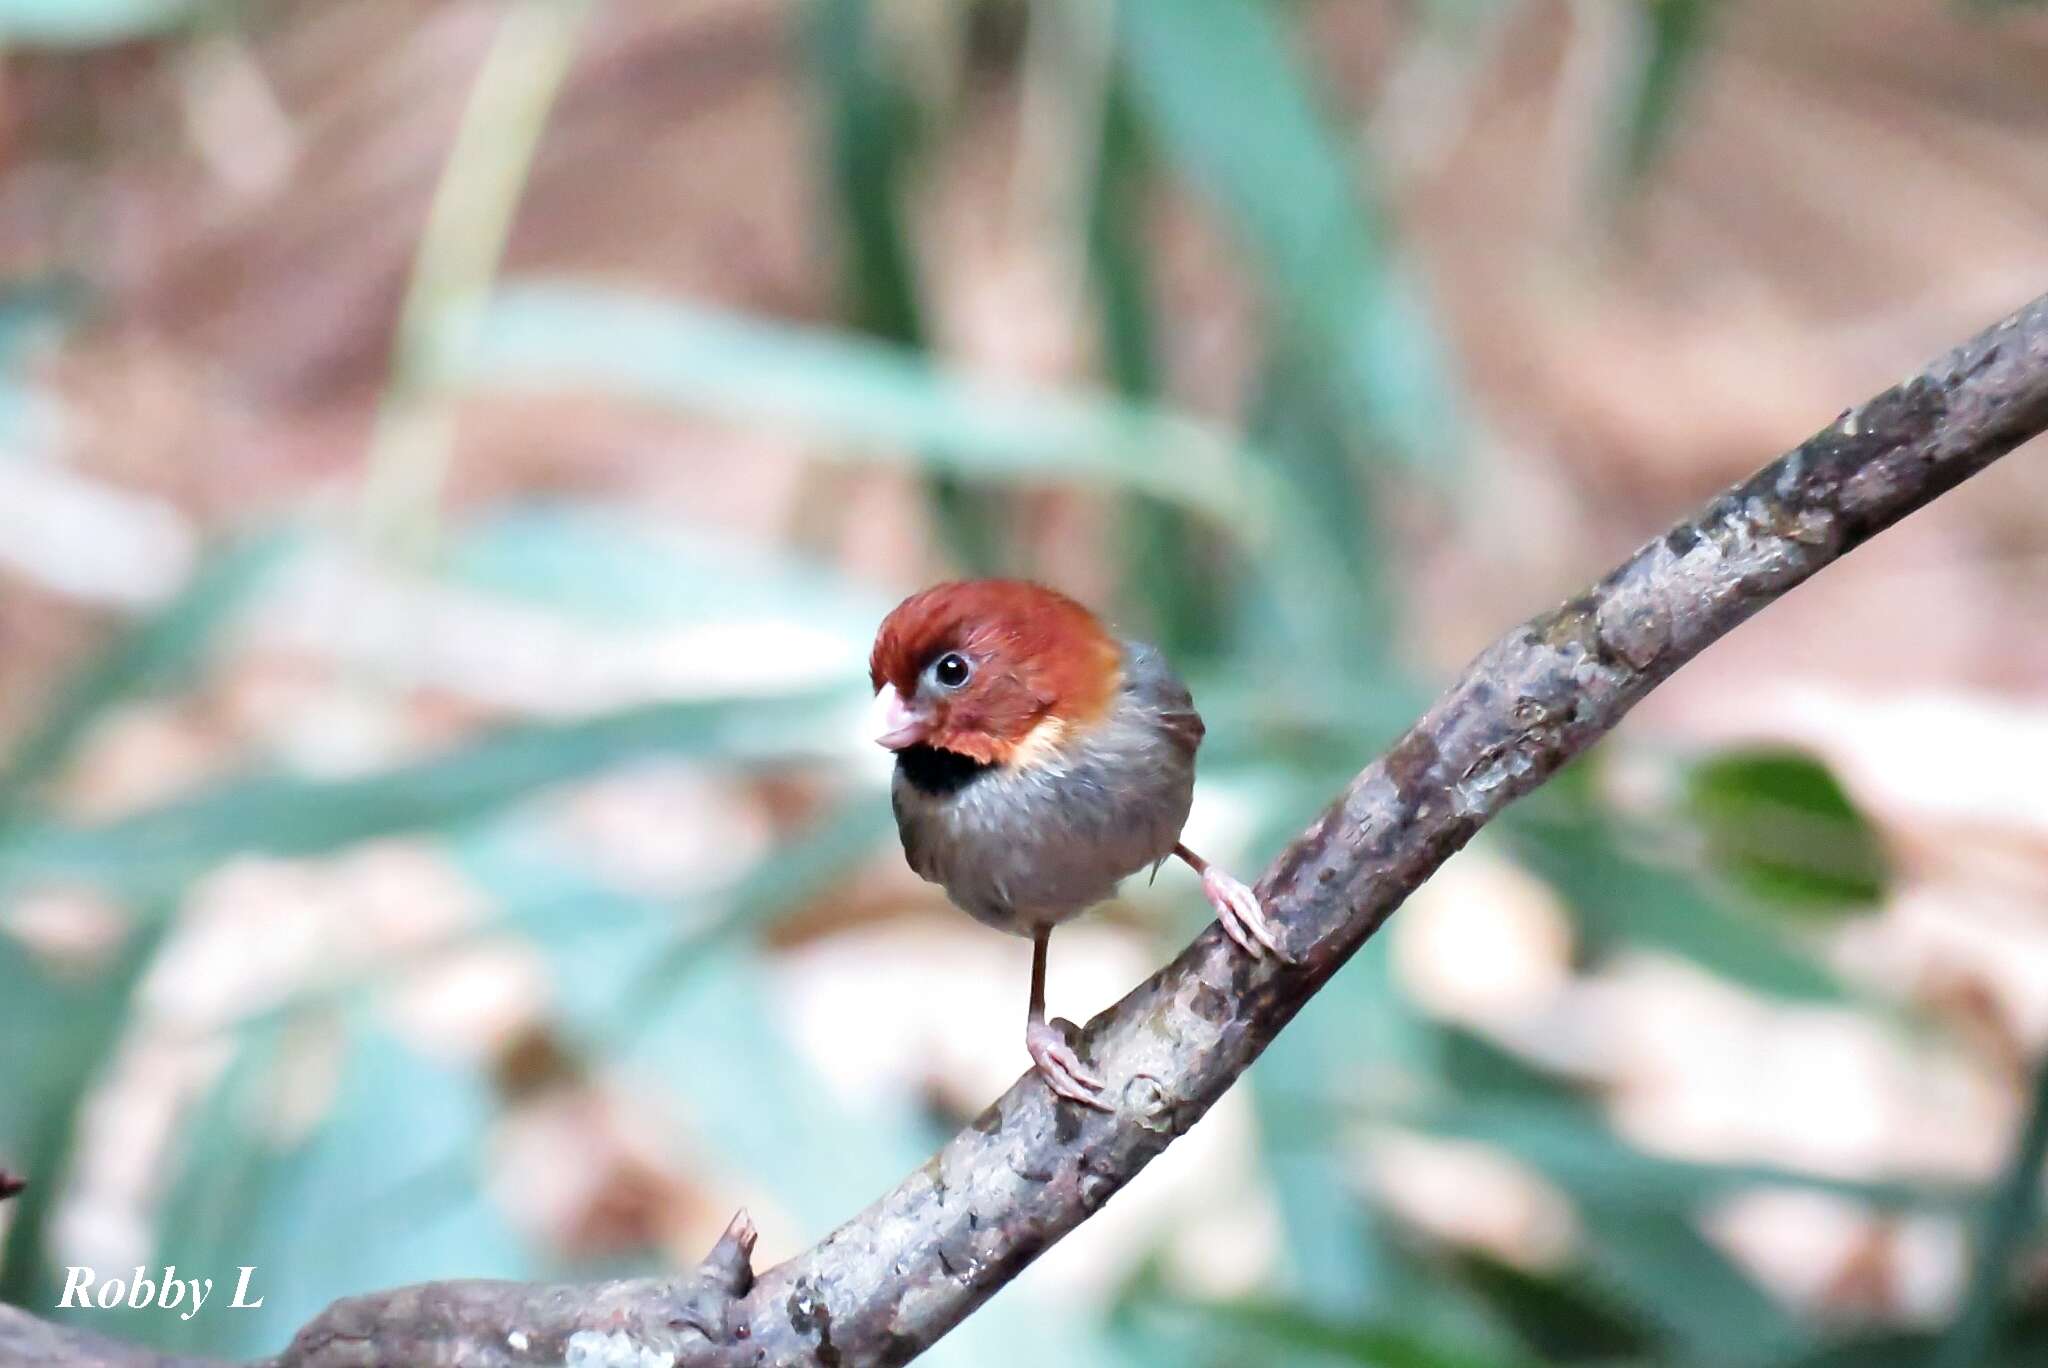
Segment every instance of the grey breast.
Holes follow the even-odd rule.
[[[955,903],[986,924],[1021,935],[1059,922],[1111,896],[1120,880],[1168,857],[1177,842],[1191,804],[1195,755],[1204,730],[1187,690],[1154,647],[1124,642],[1124,684],[1107,717],[1050,758],[1025,768],[991,767],[949,792],[934,795],[910,783],[899,767],[891,795],[908,863],[924,878],[942,885]]]

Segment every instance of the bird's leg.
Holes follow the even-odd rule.
[[[1046,1021],[1044,1011],[1044,986],[1050,926],[1040,926],[1033,929],[1033,956],[1026,1036],[1027,1049],[1040,1075],[1056,1095],[1105,1111],[1114,1110],[1103,1096],[1104,1082],[1086,1068],[1056,1026]]]
[[[1293,960],[1283,949],[1253,890],[1226,872],[1210,863],[1183,844],[1177,844],[1173,853],[1185,862],[1200,876],[1204,893],[1215,910],[1226,934],[1255,959],[1270,951],[1285,963]]]

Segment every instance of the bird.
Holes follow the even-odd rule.
[[[1023,579],[981,579],[944,582],[907,597],[880,622],[870,656],[873,740],[895,754],[890,796],[906,862],[923,879],[942,886],[951,902],[985,925],[1032,940],[1033,950],[1025,1044],[1037,1072],[1057,1096],[1109,1112],[1105,1085],[1044,1016],[1048,936],[1055,927],[1112,896],[1123,879],[1176,857],[1191,868],[1229,938],[1248,955],[1288,957],[1254,890],[1182,843],[1204,726],[1188,690],[1156,647],[1116,636],[1089,608],[1061,592]]]

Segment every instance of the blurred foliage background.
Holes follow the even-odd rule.
[[[697,0],[0,0],[0,1164],[34,1183],[0,1211],[0,1296],[49,1315],[67,1264],[257,1273],[260,1312],[67,1313],[154,1345],[258,1355],[335,1296],[433,1276],[594,1277],[694,1260],[742,1202],[777,1260],[867,1203],[1014,1076],[1028,951],[957,916],[900,865],[881,757],[858,739],[867,636],[898,595],[947,573],[1045,577],[1169,648],[1210,722],[1194,843],[1249,876],[1487,639],[1572,590],[1678,514],[2048,282],[2048,28],[2031,6],[1904,0]],[[2038,1203],[2048,1131],[2048,473],[2022,455],[1804,589],[1657,694],[1619,738],[1498,823],[1415,899],[1192,1136],[930,1356],[953,1365],[1961,1365],[2048,1362],[2048,1254]],[[1207,919],[1193,883],[1170,873],[1061,936],[1052,1006],[1085,1019]]]

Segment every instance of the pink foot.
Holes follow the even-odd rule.
[[[1271,951],[1283,962],[1292,962],[1291,957],[1283,950],[1252,889],[1212,863],[1202,871],[1202,885],[1205,894],[1217,913],[1224,930],[1238,945],[1256,959]]]
[[[1103,1097],[1104,1083],[1100,1078],[1089,1072],[1065,1040],[1057,1026],[1043,1021],[1028,1023],[1026,1035],[1027,1048],[1039,1073],[1054,1093],[1084,1105],[1105,1111],[1114,1110]]]

